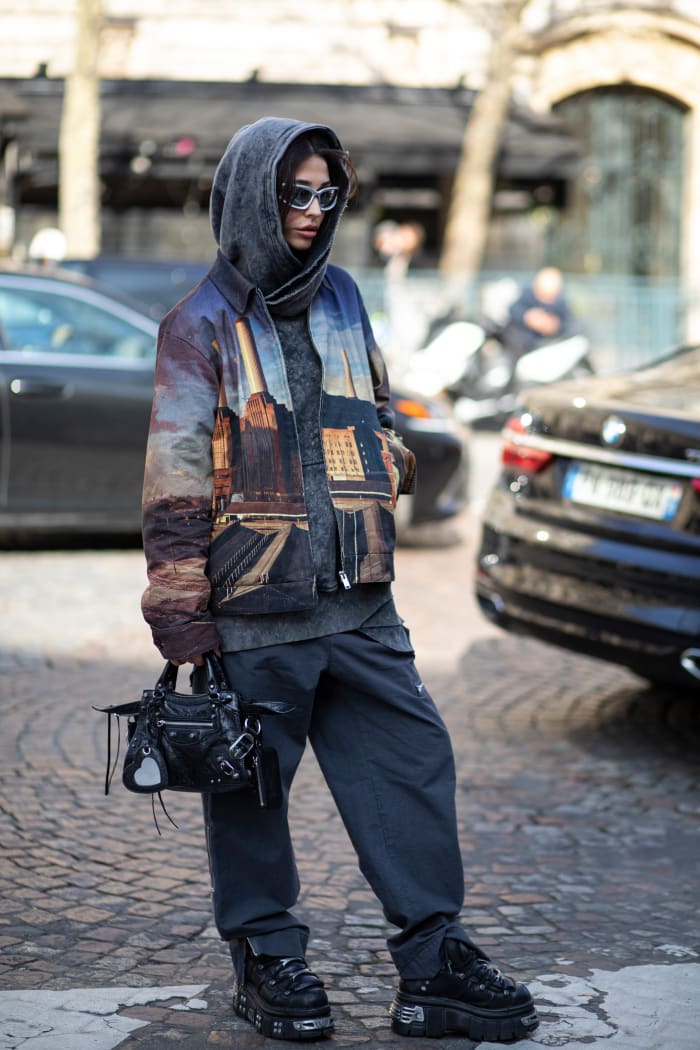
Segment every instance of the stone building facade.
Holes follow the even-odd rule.
[[[567,270],[584,274],[623,273],[679,282],[700,297],[700,255],[695,251],[700,223],[700,2],[689,0],[532,0],[522,20],[527,33],[513,75],[515,104],[541,116],[539,129],[527,117],[511,125],[509,141],[522,143],[500,161],[487,263],[501,269],[514,259],[526,269],[548,256],[562,259]],[[326,109],[345,115],[361,98],[349,135],[359,137],[357,152],[371,191],[365,199],[365,219],[349,216],[347,256],[362,264],[370,261],[368,227],[381,217],[423,218],[429,229],[427,264],[435,264],[451,179],[458,157],[460,123],[487,76],[491,17],[504,0],[311,0],[162,0],[103,0],[105,19],[100,45],[100,73],[106,84],[161,85],[164,95],[183,84],[230,86],[232,131],[241,98],[280,86],[275,104],[286,98],[310,119],[321,119]],[[0,135],[14,124],[2,107],[13,84],[61,81],[72,63],[75,0],[0,0]],[[168,210],[153,200],[133,213],[127,207],[105,212],[107,243],[140,254],[183,254],[183,238],[194,256],[209,250],[204,216],[207,181],[199,168],[200,190]],[[372,137],[373,102],[391,107],[398,98],[405,118],[428,102],[436,107],[390,160],[372,169],[372,149],[381,151],[382,127]],[[166,124],[172,151],[197,130],[179,123],[176,96],[151,137],[129,145],[131,178],[136,157],[147,167]],[[580,147],[577,160],[559,163],[550,137],[541,166],[532,163],[548,120],[555,131],[564,126]],[[35,193],[20,232],[51,216],[50,191]],[[700,334],[700,321],[690,312],[689,334]],[[640,113],[638,129],[630,130],[629,112]],[[217,96],[224,124],[227,111],[225,94]],[[192,163],[192,158],[174,156],[171,163]],[[126,149],[129,128],[121,128]]]
[[[672,143],[658,143],[667,153],[648,158],[654,167],[649,177],[658,189],[666,177],[664,220],[676,228],[671,232],[678,252],[676,268],[670,260],[661,276],[680,276],[695,299],[700,289],[700,170],[700,3],[694,0],[660,3],[591,3],[560,0],[552,5],[552,17],[535,39],[526,82],[529,102],[542,112],[563,109],[571,97],[613,97],[626,93],[638,103],[658,100],[657,122],[663,110],[679,129]],[[654,216],[640,215],[638,222],[647,223],[649,238],[662,239],[665,231],[653,225]],[[688,331],[693,338],[700,338],[700,318],[694,305]],[[669,122],[660,121],[656,137],[669,133]],[[629,157],[631,163],[644,164],[643,152]],[[578,179],[587,178],[585,168]]]
[[[100,46],[100,68],[104,78],[244,81],[252,77],[275,82],[366,84],[381,81],[414,86],[446,86],[456,83],[467,68],[478,73],[489,39],[478,18],[483,1],[464,12],[447,0],[310,0],[304,5],[295,0],[140,0],[103,0],[105,23]],[[4,76],[31,77],[39,62],[46,62],[50,76],[65,76],[72,62],[74,0],[0,0],[0,16],[5,30],[0,35],[0,68]]]

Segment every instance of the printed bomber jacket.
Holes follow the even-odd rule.
[[[312,608],[317,598],[297,431],[282,351],[272,319],[258,290],[230,282],[220,260],[196,289],[164,318],[160,331],[143,494],[143,533],[149,583],[142,600],[143,615],[152,628],[155,644],[170,659],[184,659],[218,645],[215,616],[291,612]],[[322,364],[320,427],[327,479],[338,532],[339,574],[346,585],[392,581],[395,538],[393,514],[399,493],[414,491],[415,458],[394,432],[386,371],[356,285],[346,271],[330,265],[308,311],[309,332]]]

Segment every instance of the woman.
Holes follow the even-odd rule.
[[[394,510],[399,493],[413,490],[414,458],[394,432],[386,373],[357,288],[347,272],[327,264],[334,233],[357,180],[348,157],[330,128],[268,117],[236,133],[216,170],[210,208],[219,255],[206,279],[162,321],[144,492],[144,540],[150,582],[142,606],[160,652],[172,662],[201,664],[204,651],[220,650],[231,682],[247,698],[281,698],[280,710],[262,718],[264,738],[279,754],[283,800],[279,810],[263,810],[239,793],[203,796],[216,925],[230,947],[236,975],[235,1009],[270,1037],[300,1039],[328,1034],[333,1026],[326,992],[304,961],[309,929],[291,912],[299,887],[287,820],[288,792],[308,737],[359,857],[360,866],[398,932],[388,942],[402,981],[392,1009],[395,1030],[406,1035],[442,1034],[445,1001],[450,1001],[450,1025],[475,1037],[510,1038],[537,1024],[528,989],[497,973],[456,922],[463,898],[463,875],[456,829],[454,764],[447,732],[415,669],[410,641],[392,600]]]

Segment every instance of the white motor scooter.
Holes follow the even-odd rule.
[[[430,397],[445,391],[453,401],[455,414],[459,420],[467,424],[499,424],[510,414],[517,404],[519,391],[529,386],[552,383],[562,379],[594,373],[589,356],[590,342],[584,335],[578,334],[545,343],[519,357],[514,366],[498,335],[490,333],[486,327],[469,321],[457,321],[449,324],[428,344],[412,356],[407,370],[402,377],[402,385]]]

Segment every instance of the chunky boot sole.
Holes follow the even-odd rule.
[[[258,1032],[267,1037],[288,1040],[311,1040],[324,1038],[334,1031],[334,1023],[328,1006],[296,1015],[271,1012],[269,1005],[262,1002],[251,989],[241,988],[234,993],[233,1005],[236,1013],[254,1026]]]
[[[460,1033],[477,1042],[486,1041],[511,1041],[523,1038],[534,1031],[539,1022],[534,1006],[529,1004],[514,1008],[487,1009],[448,999],[411,996],[398,992],[391,1005],[392,1030],[401,1036],[437,1038],[449,1033]]]

